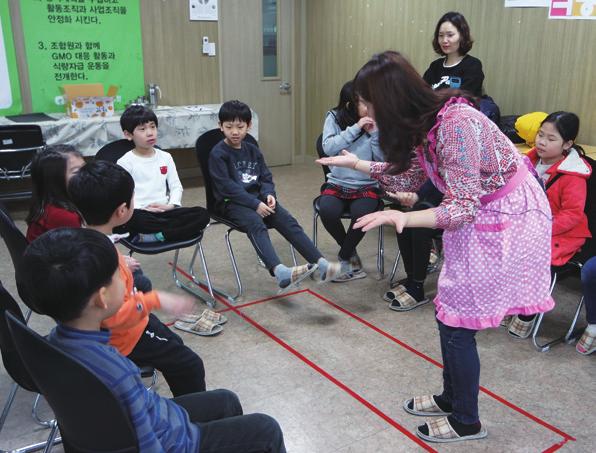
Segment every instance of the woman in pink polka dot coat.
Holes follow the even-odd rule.
[[[404,409],[412,414],[427,416],[445,415],[418,427],[417,434],[428,441],[444,442],[486,437],[486,429],[479,423],[478,400],[480,366],[475,339],[477,330],[499,326],[505,315],[544,312],[555,306],[549,293],[551,216],[548,200],[530,168],[531,164],[521,157],[513,145],[488,118],[476,109],[467,94],[453,90],[433,92],[404,57],[396,52],[388,51],[374,56],[357,74],[354,87],[378,125],[380,145],[386,156],[386,163],[373,163],[359,160],[349,153],[319,160],[321,164],[349,167],[371,174],[386,191],[416,191],[428,177],[445,196],[438,208],[410,212],[384,211],[363,216],[356,225],[366,231],[382,224],[393,225],[399,233],[406,227],[443,228],[444,260],[435,301],[444,367],[442,394],[411,398],[405,402]]]

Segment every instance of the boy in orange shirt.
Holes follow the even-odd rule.
[[[204,364],[200,357],[183,343],[182,339],[162,323],[151,311],[157,308],[175,315],[191,312],[194,306],[192,298],[162,291],[153,291],[142,293],[135,290],[132,275],[122,255],[119,252],[119,271],[125,284],[126,290],[123,304],[116,314],[102,322],[103,327],[111,330],[110,344],[139,366],[151,366],[161,371],[174,396],[197,392],[206,391]],[[70,197],[85,220],[87,227],[110,236],[114,227],[127,223],[132,215],[134,207],[133,203],[134,181],[127,171],[115,164],[105,161],[94,161],[81,168],[77,174],[71,178],[68,187]]]

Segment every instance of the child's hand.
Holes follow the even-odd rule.
[[[275,210],[264,203],[262,201],[258,206],[256,210],[257,213],[263,218],[275,213]]]
[[[326,157],[318,159],[315,162],[321,165],[333,166],[349,168],[353,168],[357,163],[359,159],[355,154],[351,153],[346,150],[342,150],[342,151],[339,155],[330,157]]]
[[[276,200],[274,196],[272,195],[268,195],[266,200],[267,202],[268,207],[272,209],[275,209],[276,205]]]
[[[412,192],[385,192],[391,197],[397,199],[402,206],[411,208],[415,204],[419,201],[419,197],[416,193]]]
[[[162,291],[157,292],[160,302],[161,310],[171,315],[176,316],[186,313],[191,313],[196,310],[196,304],[194,299],[185,295],[178,295],[173,293]]]
[[[362,129],[363,129],[367,132],[369,132],[373,131],[376,127],[375,121],[371,118],[367,116],[363,116],[358,122],[358,126]]]
[[[140,268],[140,264],[135,258],[128,256],[125,255],[124,258],[126,264],[130,271],[133,272],[139,269]]]
[[[151,212],[163,212],[171,210],[175,208],[175,205],[171,204],[152,203],[152,204],[146,206],[144,209]]]

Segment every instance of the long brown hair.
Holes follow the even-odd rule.
[[[372,57],[357,73],[354,83],[355,90],[358,95],[373,106],[375,118],[379,131],[379,144],[388,162],[393,163],[390,173],[397,173],[408,170],[414,148],[422,144],[427,134],[436,121],[436,116],[446,101],[452,96],[461,96],[473,102],[473,99],[458,90],[442,90],[438,92],[433,91],[403,55],[395,51],[386,51]]]

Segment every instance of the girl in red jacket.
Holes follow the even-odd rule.
[[[585,154],[582,148],[574,144],[579,128],[579,118],[574,113],[560,111],[549,114],[543,121],[536,137],[535,147],[527,154],[544,182],[553,217],[552,232],[552,252],[551,265],[556,267],[564,265],[580,250],[587,238],[591,238],[587,217],[584,211],[587,193],[587,180],[591,174],[591,166],[581,157]],[[509,327],[509,332],[515,337],[526,338],[531,334],[536,315],[526,316],[515,316]]]

